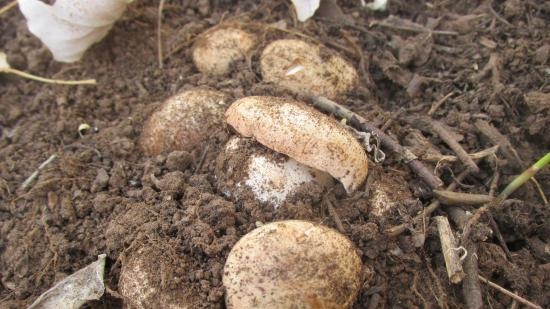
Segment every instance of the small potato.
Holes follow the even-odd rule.
[[[309,95],[324,96],[330,98],[336,98],[350,91],[356,86],[358,79],[358,75],[355,69],[340,56],[324,47],[308,43],[300,40],[288,39],[274,41],[268,45],[264,50],[261,56],[261,68],[262,76],[265,81],[270,82],[300,94]]]
[[[162,308],[181,309],[198,308],[200,303],[195,291],[188,287],[182,277],[186,276],[192,264],[186,257],[179,255],[169,248],[174,247],[162,241],[153,245],[145,245],[138,250],[131,254],[124,260],[118,285],[120,293],[124,298],[123,300],[125,309],[139,309]]]
[[[256,45],[257,39],[255,35],[240,29],[231,27],[221,27],[209,30],[200,36],[193,48],[193,60],[198,70],[204,73],[214,75],[222,75],[227,73],[234,62],[244,59],[247,53]]]
[[[344,309],[352,305],[362,284],[362,263],[353,244],[344,236],[336,231],[326,227],[305,221],[291,220],[265,224],[242,237],[232,249],[226,261],[224,269],[223,283],[226,290],[226,305],[228,309],[247,309],[251,308],[274,309],[313,309],[317,308]]]
[[[273,97],[261,96],[241,98],[234,102],[226,112],[226,120],[237,132],[246,137],[252,137],[265,146],[278,152],[285,154],[303,164],[328,173],[340,181],[348,193],[357,190],[366,178],[368,171],[368,161],[367,156],[362,146],[346,128],[335,120],[298,101]]]
[[[218,187],[225,195],[240,200],[253,199],[277,208],[285,202],[297,199],[307,199],[318,200],[324,189],[332,184],[332,177],[328,174],[303,165],[292,159],[264,147],[249,139],[238,137],[233,137],[228,142],[217,158],[215,174],[218,181]]]
[[[153,113],[145,124],[143,128],[139,142],[141,148],[144,153],[149,156],[153,156],[166,152],[171,152],[177,150],[186,151],[190,151],[196,148],[202,142],[208,139],[212,132],[222,127],[223,121],[223,114],[226,108],[226,102],[227,98],[225,94],[216,91],[196,89],[182,92],[170,98],[164,102],[158,110]]]

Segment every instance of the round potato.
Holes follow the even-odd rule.
[[[219,27],[207,31],[199,37],[193,48],[193,60],[198,70],[204,73],[212,75],[222,75],[227,73],[234,62],[244,59],[247,53],[256,45],[257,39],[255,35],[246,31],[237,28],[229,27]]]
[[[223,121],[223,114],[226,108],[226,95],[220,92],[208,90],[197,89],[182,92],[170,98],[164,102],[158,110],[153,113],[144,125],[139,142],[141,149],[146,155],[151,156],[178,150],[190,151],[194,149],[210,136],[212,132],[222,127]]]
[[[328,174],[306,166],[292,159],[264,147],[250,139],[238,137],[233,137],[228,142],[217,158],[215,173],[219,189],[227,196],[239,200],[254,199],[262,203],[268,204],[276,208],[288,201],[310,199],[318,201],[324,189],[333,184],[332,177]]]
[[[324,47],[298,40],[289,39],[275,41],[268,45],[264,50],[261,56],[261,68],[262,76],[265,81],[270,82],[294,92],[306,95],[324,96],[330,98],[335,98],[350,91],[356,86],[358,79],[358,75],[355,69],[340,56]]]
[[[182,277],[186,276],[191,263],[186,257],[178,255],[170,249],[171,245],[162,242],[154,245],[146,245],[134,252],[125,259],[122,266],[119,282],[119,290],[122,295],[125,309],[138,309],[161,308],[182,309],[197,308],[200,303],[198,298],[193,290],[185,285]],[[166,248],[166,250],[162,250],[158,248]]]
[[[273,97],[261,96],[241,98],[234,102],[226,112],[226,120],[237,132],[246,137],[252,137],[265,146],[278,152],[285,154],[303,164],[328,173],[340,181],[348,192],[356,191],[366,178],[368,171],[368,161],[367,156],[362,146],[346,128],[335,120],[298,101]]]
[[[319,308],[342,309],[349,308],[355,300],[362,283],[362,263],[353,244],[344,236],[336,231],[326,227],[305,221],[291,220],[265,224],[242,237],[232,249],[227,259],[224,269],[223,283],[226,289],[226,304],[228,309],[245,309],[252,308],[275,309],[310,309]]]

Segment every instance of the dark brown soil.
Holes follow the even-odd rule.
[[[210,1],[168,1],[164,11],[163,35],[165,55],[164,68],[159,69],[156,54],[157,7],[153,2],[137,1],[102,42],[96,45],[76,64],[57,64],[39,41],[28,32],[23,16],[15,9],[0,16],[0,50],[6,53],[12,66],[38,75],[66,79],[97,78],[98,86],[51,86],[4,74],[0,76],[0,308],[23,308],[59,280],[95,260],[100,253],[107,253],[106,285],[115,292],[124,261],[144,245],[169,244],[169,253],[185,261],[185,271],[173,268],[179,282],[165,282],[167,289],[184,286],[193,308],[225,308],[221,277],[225,258],[236,241],[260,222],[288,219],[305,219],[336,227],[323,199],[289,202],[274,212],[254,201],[230,201],[218,190],[213,177],[219,148],[233,133],[221,127],[199,150],[145,157],[136,144],[145,120],[162,101],[182,89],[201,87],[223,91],[235,99],[250,95],[293,96],[262,81],[258,64],[260,49],[275,38],[295,37],[298,32],[337,51],[361,71],[362,79],[359,90],[338,101],[379,126],[393,119],[386,132],[411,147],[421,142],[412,116],[426,115],[433,103],[454,92],[432,115],[454,131],[467,152],[472,153],[494,145],[474,124],[479,119],[491,122],[517,149],[522,165],[499,151],[496,158],[479,161],[481,172],[462,181],[459,191],[487,194],[495,171],[500,172],[497,193],[521,170],[550,149],[550,125],[550,2],[541,0],[455,1],[429,1],[389,0],[389,10],[385,13],[364,11],[357,0],[338,1],[355,26],[343,26],[343,22],[318,18],[299,24],[292,18],[289,1],[244,1],[214,0]],[[415,226],[395,238],[384,236],[384,229],[409,221],[431,201],[430,189],[391,153],[381,165],[372,163],[368,184],[383,183],[396,205],[382,217],[371,214],[373,188],[347,196],[339,185],[328,194],[348,236],[361,251],[363,261],[375,270],[367,277],[354,308],[465,308],[461,286],[449,283],[435,225]],[[511,253],[508,257],[493,233],[478,243],[479,270],[484,277],[544,307],[550,306],[550,210],[531,183],[518,191],[505,209],[493,212],[493,216]],[[217,24],[225,21],[286,24],[287,33],[251,24],[246,27],[261,34],[263,42],[249,62],[239,62],[228,76],[212,77],[198,73],[191,60],[191,46],[196,35]],[[391,15],[439,30],[458,32],[428,34],[368,24],[385,19]],[[482,285],[484,303],[487,308],[511,308],[512,299]],[[58,156],[26,190],[19,189],[24,180],[53,153]],[[90,303],[89,308],[121,308],[123,302],[113,293],[106,293],[101,300]],[[436,169],[447,185],[465,166],[458,161]],[[438,137],[423,131],[431,147],[444,154],[455,155]],[[550,196],[550,172],[546,169],[536,176],[545,194]],[[78,128],[80,123],[89,123],[94,129],[79,137]],[[492,55],[495,65],[484,70]],[[179,259],[163,259],[162,265]],[[485,216],[480,225],[489,225]],[[356,49],[365,51],[359,58]],[[159,180],[154,184],[151,173]]]

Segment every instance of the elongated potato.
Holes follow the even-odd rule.
[[[223,284],[226,289],[226,305],[228,309],[248,309],[252,308],[273,309],[313,309],[317,308],[334,309],[347,309],[352,305],[361,286],[363,265],[352,242],[336,231],[324,226],[305,221],[290,220],[265,224],[242,237],[232,249],[226,261],[224,268]]]
[[[261,96],[243,98],[234,102],[226,112],[226,120],[237,132],[246,137],[253,137],[263,145],[276,151],[285,154],[303,164],[327,172],[342,183],[348,193],[355,191],[364,181],[368,172],[368,161],[365,151],[359,143],[348,130],[335,120],[298,101],[273,97]]]
[[[305,42],[300,40],[288,39],[273,41],[265,48],[261,56],[261,69],[263,80],[268,81],[297,93],[309,95],[323,96],[331,98],[335,98],[348,92],[356,86],[358,79],[357,70],[341,57],[341,56],[325,47]]]

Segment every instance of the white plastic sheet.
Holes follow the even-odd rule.
[[[105,289],[103,281],[106,256],[107,255],[103,254],[98,256],[98,260],[85,267],[65,278],[40,296],[36,300],[28,309],[77,309],[89,300],[98,300],[103,294]]]

